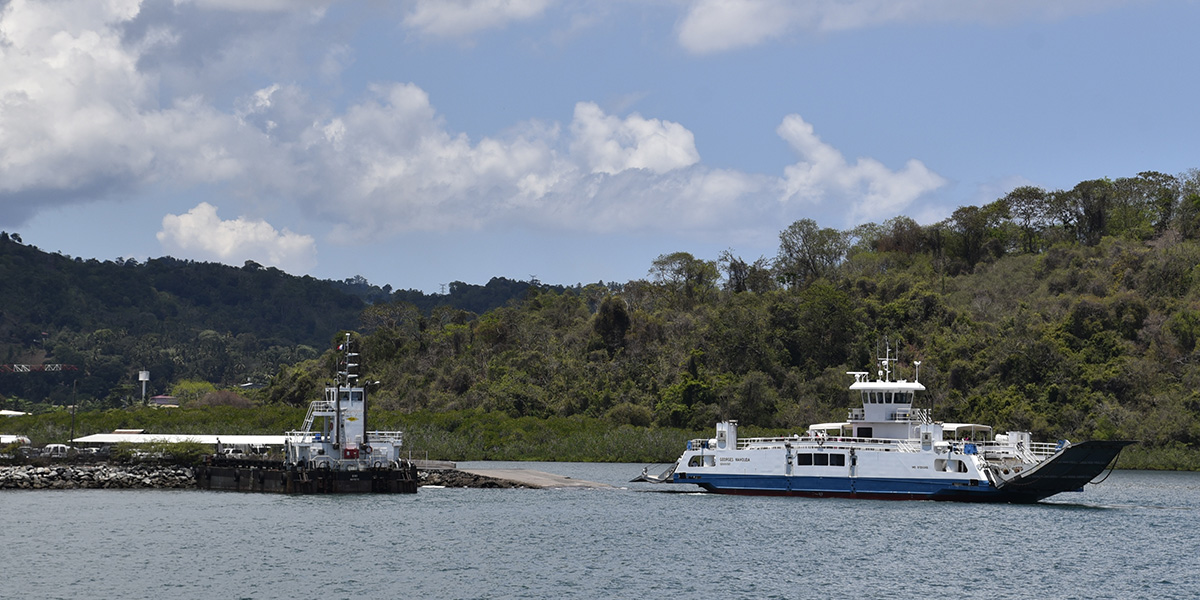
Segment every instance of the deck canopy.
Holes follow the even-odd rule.
[[[943,437],[958,439],[965,436],[975,438],[981,435],[985,437],[990,437],[992,432],[993,427],[985,425],[966,423],[942,423]]]

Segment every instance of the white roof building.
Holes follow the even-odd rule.
[[[94,434],[77,438],[72,441],[76,444],[91,444],[106,445],[120,443],[151,443],[155,442],[168,443],[194,442],[208,445],[239,446],[255,447],[260,446],[283,446],[285,442],[285,435],[222,435],[200,434],[151,434],[118,430],[112,433]]]

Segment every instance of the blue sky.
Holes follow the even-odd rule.
[[[98,259],[170,256],[239,265],[248,260],[330,280],[362,275],[375,284],[433,292],[452,280],[483,284],[493,276],[566,284],[643,279],[656,256],[681,250],[711,260],[727,249],[748,260],[776,255],[779,232],[802,217],[839,230],[904,214],[925,225],[945,219],[958,206],[991,202],[1019,184],[1062,190],[1086,179],[1131,176],[1149,169],[1177,175],[1198,167],[1200,79],[1193,74],[1200,51],[1200,3],[1179,1],[771,0],[431,0],[348,2],[320,0],[62,0],[38,2],[0,1],[0,227],[45,250]]]

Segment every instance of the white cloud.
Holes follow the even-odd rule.
[[[784,173],[782,199],[786,202],[797,200],[816,204],[829,198],[850,203],[849,217],[856,223],[858,219],[877,220],[891,217],[908,207],[917,198],[944,185],[946,181],[917,160],[909,160],[903,169],[893,172],[875,159],[861,158],[853,165],[849,164],[839,150],[823,142],[814,132],[814,128],[799,116],[794,114],[786,117],[777,130],[778,134],[794,148],[800,156],[800,162],[786,167]]]
[[[1003,2],[978,2],[959,0],[808,0],[801,2],[790,0],[692,0],[679,26],[677,34],[680,45],[693,53],[711,53],[760,44],[786,35],[807,32],[830,32],[874,27],[894,23],[962,22],[993,23],[1021,20],[1053,19],[1080,13],[1097,11],[1130,0],[1064,0],[1057,2],[1038,0],[1010,0]]]
[[[229,264],[251,260],[288,271],[303,272],[314,265],[316,252],[314,240],[311,236],[292,233],[286,229],[279,231],[265,221],[240,217],[234,220],[221,220],[217,214],[217,208],[204,201],[183,215],[167,214],[162,221],[162,230],[157,233],[157,239],[168,252],[181,253],[185,256],[210,259]]]
[[[614,174],[632,168],[646,169],[660,174],[697,163],[699,158],[692,133],[678,123],[647,119],[635,114],[622,120],[614,116],[606,115],[595,103],[581,102],[576,105],[571,130],[574,137],[571,144],[571,152],[582,160],[589,172]]]
[[[837,150],[823,143],[799,117],[788,117],[778,132],[798,150],[803,161],[787,168],[782,178],[703,166],[693,134],[684,124],[635,114],[611,115],[592,102],[577,102],[570,123],[523,122],[500,134],[475,139],[450,129],[423,88],[411,83],[380,82],[339,110],[328,107],[330,92],[285,79],[183,74],[181,45],[198,44],[186,24],[175,22],[216,1],[199,2],[181,17],[173,13],[139,21],[140,4],[85,0],[39,3],[12,0],[0,10],[0,222],[16,221],[51,205],[99,198],[116,190],[134,192],[146,188],[185,190],[202,183],[247,206],[237,212],[268,215],[281,208],[319,225],[337,241],[386,239],[412,231],[449,231],[519,225],[567,231],[777,231],[782,213],[798,199],[853,201],[858,212],[899,210],[943,181],[916,160],[895,172],[868,158],[849,166]],[[219,220],[213,207],[203,203],[184,215],[167,215],[158,239],[170,251],[233,262],[248,258],[283,267],[315,261],[314,239],[275,229],[264,220]],[[246,42],[253,25],[230,40],[204,40],[199,56],[216,56],[221,74],[245,61],[262,68],[263,55],[275,42]],[[494,22],[538,14],[546,2],[444,5],[478,8]],[[220,100],[189,91],[208,88],[177,83],[187,78],[258,82]],[[299,37],[308,16],[292,21],[268,14],[285,32],[270,30],[267,37]],[[315,47],[312,56],[344,55],[343,45]],[[441,5],[417,3],[430,16]],[[283,6],[269,1],[255,6],[264,10]],[[262,52],[241,53],[248,43]]]
[[[448,37],[465,37],[482,30],[505,27],[510,22],[530,19],[541,15],[552,0],[416,0],[412,9],[404,18],[404,25],[430,35]]]
[[[655,230],[665,226],[678,230],[715,230],[762,214],[738,202],[755,193],[765,199],[772,184],[763,177],[701,167],[693,134],[680,124],[633,115],[621,118],[604,113],[595,103],[577,103],[574,119],[565,129],[555,124],[527,123],[501,138],[488,137],[475,142],[463,135],[449,133],[423,90],[410,83],[376,87],[372,98],[313,128],[303,143],[295,143],[299,160],[326,175],[322,181],[298,181],[293,194],[310,193],[309,206],[339,223],[335,237],[344,240],[390,236],[413,230],[441,231],[521,223],[575,231]]]
[[[15,0],[0,11],[0,208],[18,218],[50,205],[103,196],[111,191],[134,189],[145,183],[164,179],[180,184],[198,181],[223,181],[244,172],[246,161],[261,155],[265,139],[261,132],[240,126],[235,117],[218,111],[199,97],[178,98],[165,107],[160,106],[155,75],[139,72],[140,53],[170,43],[171,33],[155,28],[139,43],[124,44],[121,27],[139,15],[138,2],[97,2],[90,0],[44,4]]]
[[[176,3],[191,3],[204,8],[234,11],[263,12],[278,12],[303,10],[320,11],[333,4],[335,0],[175,0]]]
[[[693,3],[680,25],[678,34],[679,42],[684,48],[697,53],[711,52],[752,45],[778,37],[794,27],[800,11],[798,3],[772,0],[747,0],[743,2],[731,2],[720,0],[701,0]]]

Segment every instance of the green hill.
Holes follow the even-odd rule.
[[[418,423],[425,439],[478,440],[472,428],[487,423],[489,440],[513,422],[530,431],[529,419],[577,419],[594,433],[644,425],[705,432],[719,419],[732,418],[762,430],[786,430],[846,418],[848,371],[872,369],[886,342],[900,356],[900,377],[919,377],[929,390],[924,400],[939,420],[977,422],[1030,431],[1039,439],[1137,438],[1156,458],[1141,464],[1195,468],[1200,426],[1200,171],[1174,176],[1148,172],[1135,177],[1084,181],[1069,191],[1019,188],[985,207],[962,206],[944,221],[923,227],[905,216],[840,232],[802,218],[781,232],[778,256],[748,261],[729,252],[710,260],[679,252],[654,259],[646,280],[563,288],[529,285],[472,308],[418,305],[412,293],[364,288],[350,296],[329,284],[251,265],[238,269],[163,259],[142,265],[73,260],[37,252],[10,240],[0,240],[0,274],[63,269],[58,278],[32,277],[4,289],[3,335],[9,348],[86,366],[96,402],[124,389],[94,375],[111,370],[130,382],[130,365],[227,385],[250,373],[273,374],[270,385],[251,396],[258,403],[302,406],[315,397],[333,365],[327,342],[338,328],[353,330],[362,348],[367,380],[378,380],[375,397],[386,421]],[[493,280],[480,294],[492,287],[512,290],[511,282]],[[502,456],[490,445],[476,456]],[[71,388],[58,384],[56,403]]]

